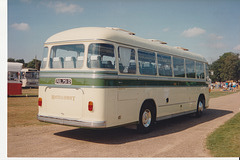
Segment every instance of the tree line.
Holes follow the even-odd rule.
[[[221,56],[220,56],[218,60],[214,61],[210,66],[209,64],[210,74],[210,79],[214,82],[218,81],[219,82],[224,82],[230,80],[236,81],[240,80],[240,54],[237,54],[232,52],[229,52],[225,53]],[[210,73],[212,72],[213,74]]]
[[[23,68],[32,68],[40,70],[41,62],[40,60],[36,59],[36,58],[31,61],[27,63],[25,63],[24,59],[16,59],[16,60],[13,58],[8,58],[8,62],[16,62],[23,63]]]

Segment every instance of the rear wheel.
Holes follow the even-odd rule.
[[[201,117],[204,111],[205,107],[205,99],[203,97],[199,97],[197,105],[196,117]]]
[[[150,103],[144,103],[140,111],[139,118],[139,122],[137,128],[138,132],[141,133],[147,133],[151,131],[155,121],[155,112],[153,108],[154,106]]]

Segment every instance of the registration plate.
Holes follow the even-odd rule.
[[[58,85],[71,85],[72,83],[72,79],[70,78],[56,78],[55,80],[55,84]]]

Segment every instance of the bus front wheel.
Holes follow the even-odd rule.
[[[155,119],[155,115],[154,111],[153,106],[151,103],[147,102],[148,103],[144,103],[140,111],[139,118],[139,122],[137,126],[137,129],[139,133],[149,133],[151,131],[154,124]]]

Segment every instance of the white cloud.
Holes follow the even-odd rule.
[[[30,29],[29,25],[26,23],[15,23],[10,26],[16,30],[25,31]]]
[[[223,39],[223,36],[221,36],[214,34],[209,34],[210,39],[215,40],[219,40]]]
[[[238,45],[232,49],[236,50],[234,51],[240,51],[240,44]]]
[[[194,37],[205,33],[206,31],[204,29],[195,27],[193,28],[189,28],[191,29],[185,30],[182,34],[183,36],[188,37]]]
[[[215,43],[209,44],[210,49],[211,48],[218,49],[222,49],[226,47],[227,46],[223,43],[219,42],[220,43]]]
[[[49,8],[53,8],[54,9],[56,13],[74,13],[79,12],[79,13],[83,12],[84,9],[78,5],[72,4],[68,4],[60,2],[51,2],[47,5]]]
[[[166,32],[170,31],[169,30],[169,28],[165,28],[161,31]]]

